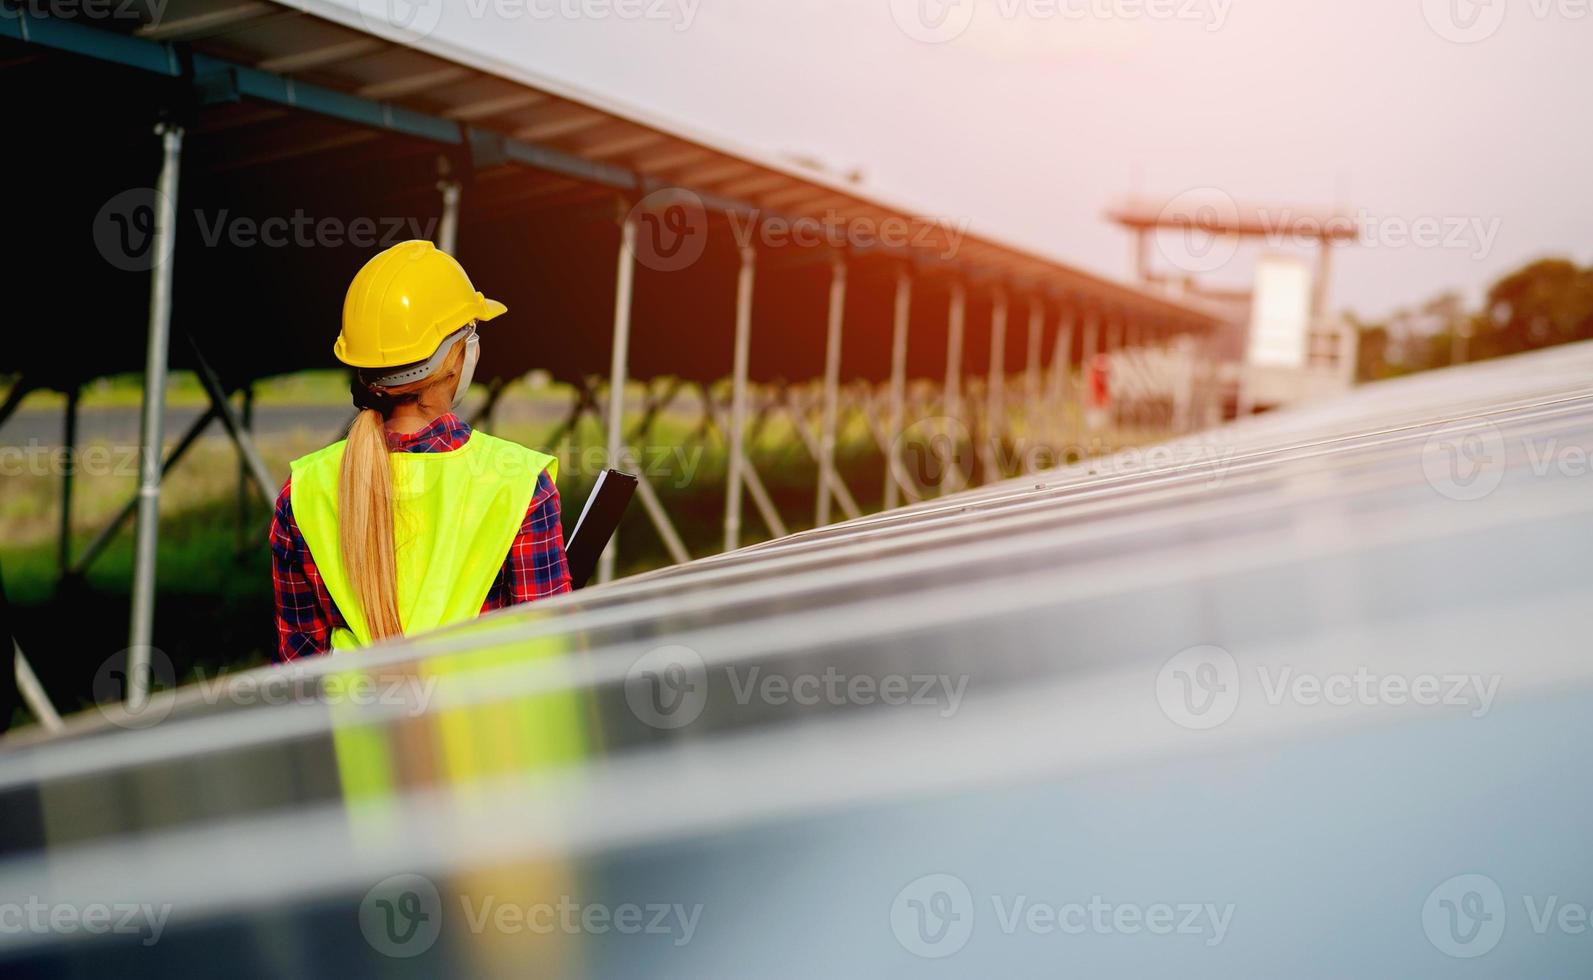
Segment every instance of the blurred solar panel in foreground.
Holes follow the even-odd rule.
[[[1590,692],[1593,350],[1579,346],[1374,386],[1334,404],[1257,418],[1192,439],[950,497],[517,610],[368,654],[255,673],[161,697],[137,717],[108,709],[57,741],[12,740],[0,762],[4,844],[0,953],[7,975],[448,976],[1577,976],[1589,961]]]

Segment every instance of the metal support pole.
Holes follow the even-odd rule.
[[[735,335],[733,362],[731,420],[727,440],[729,449],[724,524],[724,551],[730,551],[739,547],[745,449],[744,439],[747,409],[747,382],[755,260],[755,250],[748,245],[740,248],[740,264],[737,281]]]
[[[11,386],[3,402],[0,402],[0,425],[4,424],[17,408],[25,397],[34,389],[32,382],[25,377],[20,377]]]
[[[912,284],[908,275],[903,271],[898,277],[895,296],[891,372],[888,409],[887,435],[888,441],[883,507],[887,510],[895,508],[899,501],[900,448],[899,443],[904,421],[906,392],[906,367]]]
[[[1076,312],[1069,310],[1061,318],[1053,353],[1051,381],[1052,387],[1051,403],[1053,407],[1054,419],[1052,429],[1060,439],[1065,436],[1065,421],[1068,404],[1068,389],[1071,373],[1071,356],[1076,317]]]
[[[953,426],[953,421],[960,421],[962,413],[961,379],[966,307],[966,290],[960,282],[954,282],[951,289],[948,312],[948,351],[943,396],[944,432],[947,438],[956,438],[957,433]],[[941,471],[940,482],[943,488],[948,482],[960,486],[963,477],[955,461],[959,447],[953,444],[947,448],[949,452],[947,466]]]
[[[130,625],[127,700],[130,710],[141,710],[147,700],[154,615],[158,509],[161,478],[162,434],[170,332],[176,211],[183,130],[179,127],[163,123],[157,130],[162,142],[163,158],[155,201],[154,237],[151,254],[157,258],[152,270],[141,435],[141,464]]]
[[[984,455],[985,480],[999,479],[1003,474],[998,471],[997,444],[1004,437],[1006,428],[1005,388],[1006,384],[1005,359],[1005,341],[1008,313],[1007,299],[1004,292],[998,292],[994,299],[991,314],[990,361],[987,377],[985,434],[982,444]]]
[[[1096,429],[1098,420],[1095,416],[1091,402],[1093,398],[1093,386],[1091,382],[1096,358],[1100,351],[1100,324],[1098,312],[1091,310],[1085,313],[1081,351],[1083,383],[1079,387],[1079,396],[1076,407],[1084,427],[1092,431]]]
[[[439,250],[454,256],[457,243],[458,220],[461,191],[460,182],[449,180],[438,181],[437,188],[442,195],[443,207],[435,244]]]
[[[1039,426],[1042,394],[1042,349],[1045,309],[1037,299],[1031,299],[1029,306],[1025,387],[1025,427],[1031,438]]]
[[[635,218],[628,216],[621,222],[621,240],[617,259],[616,290],[611,359],[606,445],[609,468],[621,469],[627,453],[623,441],[623,417],[627,379],[636,229]],[[598,579],[600,583],[612,580],[618,544],[617,532],[610,540],[599,560]]]
[[[135,493],[87,546],[77,558],[69,570],[68,575],[76,576],[84,574],[120,531],[125,524],[137,511],[140,500],[139,494]],[[161,470],[162,476],[179,462],[205,430],[219,416],[213,404],[207,411],[197,418],[164,459]]]
[[[821,527],[830,523],[832,484],[834,478],[841,350],[847,278],[847,269],[844,259],[837,257],[833,264],[829,298],[822,418],[819,448],[819,473],[816,509],[816,525]]]
[[[54,707],[19,645],[13,639],[14,671],[19,693],[23,701],[45,729],[52,732],[60,730],[63,726],[62,719]]]
[[[61,500],[58,563],[60,574],[65,577],[70,567],[72,516],[72,501],[77,451],[77,433],[81,388],[75,385],[67,394],[64,422]]]

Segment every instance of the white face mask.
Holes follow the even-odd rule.
[[[473,374],[479,360],[479,345],[476,333],[473,329],[465,339],[465,350],[458,380],[452,402],[452,408],[458,408],[464,399],[473,378]]]

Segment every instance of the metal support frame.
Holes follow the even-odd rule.
[[[218,416],[223,423],[264,500],[272,502],[280,486],[271,475],[254,443],[248,427],[235,411],[221,382],[191,334],[186,339],[195,358],[197,376],[207,393]]]
[[[68,571],[69,576],[81,576],[99,556],[137,511],[141,496],[136,492],[76,559]],[[213,405],[196,419],[161,463],[161,474],[162,478],[184,456],[211,422],[219,416]]]
[[[435,243],[437,249],[450,255],[456,254],[459,215],[461,192],[461,183],[453,180],[440,180],[436,186],[442,197],[442,210]]]
[[[819,443],[819,472],[815,523],[821,527],[830,523],[832,488],[835,481],[835,458],[842,337],[847,281],[847,268],[844,258],[837,257],[832,265],[828,310],[822,422]]]
[[[628,354],[635,261],[636,222],[633,216],[628,215],[621,220],[621,238],[617,262],[615,303],[608,403],[606,447],[609,467],[620,469],[627,454],[623,441],[623,419],[628,367]],[[612,581],[618,547],[618,533],[611,538],[599,560],[598,579],[599,583]]]
[[[1036,298],[1030,298],[1029,309],[1025,371],[1025,428],[1031,439],[1038,430],[1041,416],[1043,355],[1042,351],[1045,309],[1042,303]]]
[[[176,211],[183,132],[180,127],[163,123],[157,131],[161,139],[163,158],[155,201],[155,223],[151,254],[158,258],[151,272],[147,352],[141,428],[141,459],[128,658],[127,702],[131,710],[140,710],[148,698],[151,644],[153,635],[162,438],[170,333],[176,225]]]
[[[1068,430],[1068,392],[1071,376],[1071,355],[1073,338],[1077,314],[1070,309],[1061,318],[1053,352],[1052,389],[1051,403],[1053,407],[1054,419],[1053,430],[1055,434],[1054,438],[1061,444],[1072,434]]]
[[[1007,297],[1004,291],[998,291],[994,297],[991,313],[990,362],[987,374],[984,435],[981,441],[982,461],[986,481],[997,479],[1004,475],[999,468],[997,445],[1007,434],[1005,396],[1006,392],[1005,347],[1008,313]]]
[[[737,279],[735,335],[732,377],[731,416],[728,438],[728,453],[726,499],[724,518],[724,550],[728,552],[739,547],[741,523],[741,498],[744,482],[745,454],[744,437],[747,409],[747,381],[750,346],[751,319],[756,253],[752,246],[741,246]]]
[[[807,406],[800,402],[796,390],[784,385],[782,407],[795,433],[811,458],[820,462],[823,451],[821,438],[812,433],[806,420],[810,413]],[[832,464],[827,473],[821,472],[820,493],[827,487],[847,519],[855,519],[861,516],[861,511],[849,489]],[[836,428],[839,429],[839,408],[837,403],[837,417]],[[750,462],[746,472],[755,472]]]
[[[19,693],[23,701],[43,727],[48,731],[59,731],[63,726],[63,722],[19,645],[12,638],[15,676]]]
[[[911,279],[905,271],[898,274],[893,311],[893,337],[886,434],[887,440],[883,506],[886,511],[899,505],[901,492],[904,488],[901,482],[900,439],[904,423],[906,395],[906,368],[912,287]]]
[[[748,460],[741,473],[743,484],[770,533],[776,537],[782,537],[789,533],[755,467]],[[726,447],[727,459],[730,443],[728,433],[730,427],[729,410],[715,401],[705,385],[701,387],[707,422],[710,428],[719,434]]]
[[[961,385],[966,309],[966,290],[963,284],[959,281],[952,284],[948,308],[948,348],[942,400],[944,420],[941,426],[946,439],[956,439],[957,435],[954,425],[962,420],[963,411]],[[948,462],[939,475],[941,490],[949,483],[960,488],[964,478],[956,462],[958,445],[948,446]]]
[[[19,377],[11,386],[4,401],[0,405],[0,425],[4,424],[19,406],[26,396],[34,390],[34,385],[25,377]]]
[[[64,452],[62,469],[61,506],[59,529],[58,567],[63,577],[70,566],[71,552],[72,505],[77,452],[77,436],[81,388],[75,384],[67,394],[67,401],[64,414],[63,437]]]

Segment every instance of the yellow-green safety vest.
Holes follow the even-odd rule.
[[[557,479],[557,458],[477,431],[458,449],[434,453],[391,453],[398,614],[407,636],[476,617],[524,521],[539,475],[545,470]],[[351,585],[342,560],[337,507],[339,477],[346,441],[341,441],[291,463],[291,508],[320,575],[349,629],[333,630],[332,650],[350,650],[370,643],[362,606]]]

